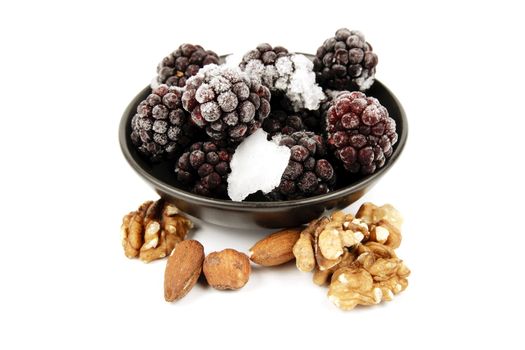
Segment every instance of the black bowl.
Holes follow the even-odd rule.
[[[390,90],[377,80],[367,92],[367,95],[376,97],[388,110],[391,117],[395,119],[399,136],[399,141],[394,147],[394,151],[391,157],[382,168],[373,174],[353,181],[349,180],[347,185],[332,192],[326,194],[304,199],[272,202],[238,202],[209,198],[194,194],[172,185],[176,182],[174,170],[174,163],[165,162],[158,164],[151,164],[139,154],[132,144],[130,137],[130,123],[137,106],[151,91],[149,86],[145,88],[130,102],[121,119],[119,130],[119,139],[122,151],[126,159],[133,169],[162,197],[173,203],[184,212],[205,221],[227,227],[252,229],[257,228],[277,228],[297,226],[320,216],[326,211],[344,208],[362,197],[393,165],[401,154],[406,142],[408,131],[408,126],[405,113],[400,103]]]

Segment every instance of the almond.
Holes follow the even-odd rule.
[[[300,235],[302,228],[289,228],[291,229],[286,229],[276,232],[257,242],[250,250],[250,259],[255,263],[264,266],[273,266],[283,264],[294,259],[293,248]]]
[[[246,255],[233,249],[225,249],[219,252],[212,252],[204,259],[203,270],[204,274],[209,285],[216,289],[223,290],[236,290],[241,288],[248,282],[251,271],[250,261]]]
[[[177,244],[168,259],[165,271],[164,294],[166,301],[175,301],[185,296],[192,288],[195,284],[201,272],[204,258],[204,250],[202,245],[196,240],[186,240]]]

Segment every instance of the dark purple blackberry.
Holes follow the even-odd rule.
[[[262,122],[268,115],[270,111],[270,93],[269,89],[236,68],[223,66],[209,65],[199,71],[197,75],[188,79],[185,91],[182,98],[183,107],[191,113],[191,117],[194,123],[201,128],[205,128],[206,132],[211,139],[237,143],[241,141],[260,127]]]
[[[393,147],[398,139],[395,120],[390,117],[386,108],[380,104],[376,98],[368,97],[363,92],[354,92],[342,91],[333,100],[327,114],[328,145],[335,149],[335,155],[342,163],[345,169],[352,173],[371,174],[385,165],[386,160],[393,154]]]
[[[175,87],[169,87],[164,84],[154,89],[150,95],[138,105],[136,112],[131,121],[131,127],[132,131],[130,136],[133,143],[139,151],[151,160],[156,161],[173,156],[197,138],[201,132],[190,120],[190,115],[182,107],[182,89]]]
[[[274,65],[277,59],[281,57],[287,56],[290,54],[286,48],[279,46],[272,47],[269,43],[262,43],[257,46],[255,50],[251,50],[244,55],[242,60],[239,66],[243,69],[245,68],[247,63],[252,60],[257,60],[261,62],[264,66],[270,65]]]
[[[219,58],[217,54],[210,50],[204,50],[200,45],[182,44],[179,48],[163,59],[159,64],[157,68],[157,72],[158,74],[155,81],[152,85],[152,88],[159,84],[166,84],[170,86],[177,86],[182,87],[186,84],[186,80],[197,73],[199,69],[208,64],[219,64]]]
[[[266,195],[270,200],[283,200],[304,198],[326,193],[332,189],[335,184],[336,178],[334,169],[329,161],[325,158],[326,154],[326,148],[322,137],[311,132],[300,131],[289,135],[282,135],[279,143],[290,148],[291,152],[290,161],[283,174],[279,186]]]
[[[284,95],[278,92],[272,92],[271,111],[269,115],[263,122],[263,129],[272,136],[273,136],[279,133],[284,134],[290,134],[299,131],[312,131],[316,133],[321,133],[324,114],[322,112],[324,103],[318,110],[308,110],[304,109],[297,111],[295,111],[289,99]]]
[[[314,62],[314,69],[319,84],[324,88],[340,90],[358,90],[365,91],[373,84],[378,58],[376,54],[372,51],[372,47],[365,39],[364,35],[358,31],[343,28],[336,31],[335,36],[326,40],[321,47],[318,48]]]
[[[175,171],[177,175],[177,180],[193,192],[207,197],[226,198],[227,184],[227,177],[231,170],[229,165],[233,152],[231,149],[218,146],[216,142],[198,142],[191,145],[181,156],[178,160]]]
[[[297,112],[290,112],[280,109],[282,110],[272,110],[269,116],[263,122],[263,128],[271,137],[280,134],[289,135],[295,132],[302,131],[313,131],[317,132],[320,128],[320,119],[318,111],[312,111],[304,110]]]

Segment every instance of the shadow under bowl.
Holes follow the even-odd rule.
[[[244,229],[267,228],[279,228],[297,226],[308,222],[322,215],[326,212],[346,207],[361,198],[394,164],[402,152],[406,142],[408,131],[408,125],[405,113],[401,104],[390,90],[380,82],[376,80],[372,87],[367,91],[367,95],[375,97],[388,109],[390,115],[396,122],[396,127],[399,138],[392,155],[385,165],[374,174],[358,178],[338,179],[341,186],[337,190],[318,196],[296,200],[269,202],[258,202],[254,201],[238,202],[210,198],[198,195],[187,191],[174,185],[176,178],[174,171],[175,161],[152,164],[135,149],[130,138],[131,128],[131,121],[137,106],[151,91],[149,86],[143,89],[128,105],[121,119],[119,130],[119,139],[121,148],[125,158],[130,165],[159,195],[175,205],[183,212],[207,222],[227,227]]]

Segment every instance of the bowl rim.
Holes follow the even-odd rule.
[[[408,135],[408,123],[404,109],[402,105],[395,95],[386,86],[376,79],[374,84],[379,84],[392,98],[398,107],[400,112],[399,118],[401,122],[403,133],[399,135],[399,139],[392,155],[385,166],[381,168],[373,174],[365,177],[346,187],[320,195],[301,199],[265,202],[259,201],[254,201],[240,202],[229,200],[211,198],[192,193],[168,184],[158,179],[148,172],[136,161],[127,145],[127,127],[131,114],[135,99],[144,94],[151,89],[149,85],[144,88],[140,92],[127,106],[120,121],[119,128],[119,141],[121,150],[124,156],[131,168],[156,188],[174,197],[208,207],[213,207],[222,209],[249,210],[260,208],[280,208],[302,206],[322,203],[340,198],[362,190],[372,183],[388,171],[398,159],[405,146]]]

